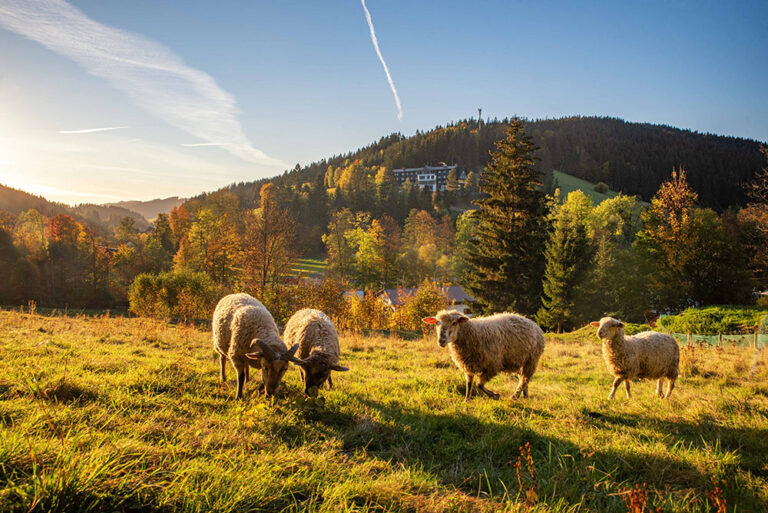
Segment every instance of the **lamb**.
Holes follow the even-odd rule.
[[[520,378],[513,398],[528,397],[528,384],[536,369],[545,345],[544,335],[540,327],[532,321],[522,316],[510,313],[503,313],[490,316],[470,319],[466,315],[454,310],[450,311],[442,310],[433,317],[427,317],[422,320],[429,324],[436,324],[438,343],[441,348],[448,345],[453,360],[457,367],[465,373],[466,381],[465,402],[470,399],[474,376],[478,377],[478,389],[490,398],[498,399],[500,395],[487,389],[484,384],[500,372],[518,373]]]
[[[330,371],[348,371],[348,368],[338,364],[340,352],[337,330],[328,316],[319,310],[309,309],[302,309],[294,314],[287,323],[283,335],[287,344],[298,344],[298,358],[303,363],[298,363],[305,387],[305,392],[308,396],[312,387],[319,387],[327,381],[329,390],[333,385]]]
[[[260,368],[265,388],[267,398],[276,393],[280,386],[281,380],[291,361],[297,361],[294,355],[298,348],[297,344],[289,350],[280,338],[277,326],[272,316],[262,303],[246,293],[228,295],[221,299],[217,305],[213,315],[212,325],[214,350],[220,355],[220,378],[223,383],[226,379],[226,358],[230,360],[237,373],[237,400],[242,398],[244,384],[249,380],[249,366]]]
[[[602,348],[604,359],[609,370],[615,377],[608,399],[613,398],[619,385],[624,381],[627,398],[631,398],[630,379],[657,379],[657,395],[661,398],[669,398],[679,373],[679,363],[680,351],[677,343],[671,335],[650,331],[639,333],[631,337],[625,337],[624,324],[620,321],[610,317],[604,317],[598,322],[592,322],[591,326],[598,327],[597,335],[603,342]],[[666,394],[662,394],[663,381],[666,376],[668,381]]]

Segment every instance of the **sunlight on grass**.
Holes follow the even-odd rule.
[[[531,399],[514,402],[515,376],[498,376],[489,385],[502,396],[498,402],[479,397],[463,402],[464,378],[434,341],[348,335],[342,338],[342,354],[352,372],[335,374],[333,391],[322,390],[318,398],[304,398],[297,369],[286,374],[283,397],[270,401],[257,394],[258,382],[248,388],[244,402],[234,401],[234,382],[220,384],[207,331],[142,319],[50,317],[0,311],[0,511],[178,510],[189,511],[508,511],[627,511],[626,497],[646,497],[647,505],[667,511],[714,511],[714,479],[731,511],[768,511],[768,469],[765,458],[768,428],[767,352],[748,348],[684,349],[681,378],[670,401],[657,400],[652,382],[637,382],[632,399],[605,400],[611,384],[594,335],[562,340],[551,338],[530,386]],[[527,443],[529,453],[516,465]]]

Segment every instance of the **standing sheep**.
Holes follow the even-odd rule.
[[[625,337],[623,322],[610,317],[604,317],[598,322],[592,322],[591,326],[598,327],[597,335],[603,342],[602,349],[604,358],[609,370],[615,377],[608,399],[613,398],[619,385],[624,381],[627,398],[631,398],[629,379],[657,379],[657,395],[661,398],[669,398],[679,372],[679,346],[672,336],[658,332],[650,331],[639,333],[631,337]],[[668,378],[666,394],[662,394],[663,379]]]
[[[298,361],[294,356],[298,346],[287,349],[279,336],[277,326],[271,314],[259,301],[247,294],[230,294],[220,300],[214,312],[212,324],[214,350],[220,355],[220,376],[223,383],[226,379],[226,358],[230,360],[237,373],[237,399],[242,398],[243,388],[249,377],[249,366],[261,369],[265,392],[268,397],[276,393],[290,361]]]
[[[287,322],[283,336],[287,344],[298,344],[298,356],[301,361],[298,365],[300,369],[305,387],[305,393],[309,394],[311,387],[319,387],[328,380],[328,389],[332,389],[331,371],[348,371],[349,369],[338,364],[340,352],[337,330],[328,316],[319,310],[309,309],[302,309],[294,314]]]
[[[470,319],[465,315],[455,310],[450,311],[442,310],[434,317],[423,318],[424,322],[437,325],[437,336],[440,347],[448,345],[454,363],[466,374],[466,392],[465,399],[469,401],[474,377],[478,376],[478,389],[490,398],[498,399],[499,395],[485,388],[485,383],[500,372],[519,373],[519,381],[514,397],[528,397],[528,383],[535,372],[545,345],[544,335],[540,327],[532,321],[522,316],[509,313],[503,313],[485,317]]]

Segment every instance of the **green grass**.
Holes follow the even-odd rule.
[[[498,401],[478,397],[463,403],[463,377],[435,341],[347,335],[342,338],[342,362],[353,370],[334,375],[335,389],[310,400],[303,397],[297,369],[285,375],[283,397],[269,402],[257,392],[258,377],[247,385],[245,401],[234,401],[233,371],[228,383],[219,383],[208,332],[143,319],[51,317],[0,311],[0,511],[350,511],[534,511],[547,512],[626,512],[624,489],[646,484],[649,504],[667,511],[715,511],[706,494],[714,489],[712,478],[722,487],[729,511],[768,511],[768,353],[744,348],[684,349],[683,374],[670,401],[660,401],[653,396],[654,383],[635,383],[633,399],[605,400],[610,384],[594,333],[568,341],[550,338],[527,400],[512,400],[515,378],[504,375],[493,379],[488,386],[502,395]],[[518,480],[514,465],[524,444],[530,443],[535,485],[525,464]]]
[[[322,275],[326,272],[327,264],[324,259],[312,258],[300,258],[295,260],[291,270],[294,275],[301,273],[305,275],[309,275],[318,274]]]
[[[562,197],[566,197],[568,193],[576,190],[580,190],[593,199],[594,206],[607,199],[617,196],[618,192],[610,190],[605,194],[598,192],[594,190],[595,184],[568,174],[553,169],[553,175],[557,182],[557,186],[560,190]]]

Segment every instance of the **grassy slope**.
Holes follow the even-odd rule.
[[[254,383],[248,384],[244,403],[233,400],[234,383],[219,384],[207,332],[140,319],[65,318],[0,311],[0,511],[173,510],[198,511],[526,511],[511,459],[516,461],[520,446],[531,442],[537,493],[526,495],[544,511],[626,511],[620,489],[647,482],[651,502],[665,511],[710,511],[704,494],[714,488],[709,478],[723,480],[729,511],[768,511],[768,468],[764,457],[768,446],[768,355],[747,349],[685,350],[682,376],[670,402],[654,399],[652,382],[634,384],[635,399],[605,400],[610,383],[595,339],[549,342],[527,401],[513,401],[514,378],[497,376],[489,386],[503,395],[499,402],[478,397],[467,405],[462,400],[463,378],[433,341],[346,337],[342,341],[343,360],[353,371],[335,376],[336,390],[321,392],[321,399],[304,400],[300,393],[298,370],[285,376],[286,396],[271,404],[256,394]]]
[[[610,190],[604,194],[594,190],[595,184],[568,174],[553,169],[554,178],[557,180],[557,187],[560,189],[562,197],[566,197],[568,193],[577,190],[581,190],[587,195],[592,198],[594,204],[596,205],[607,199],[617,196],[618,192]]]
[[[324,259],[310,258],[300,258],[295,260],[291,270],[293,275],[297,275],[300,273],[303,275],[314,275],[316,274],[323,275],[327,267],[327,263]]]

